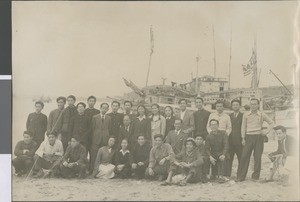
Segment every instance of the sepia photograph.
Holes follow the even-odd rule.
[[[299,116],[300,8],[299,1],[91,1],[12,1],[12,79],[13,83],[12,146],[12,201],[299,201]]]

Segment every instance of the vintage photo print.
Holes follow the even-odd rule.
[[[216,201],[299,200],[299,2],[295,1],[172,1],[24,1],[13,1],[12,6],[12,64],[13,96],[12,171],[12,201],[100,201],[104,200],[137,201],[147,200],[152,201]]]

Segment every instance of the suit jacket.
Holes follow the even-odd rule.
[[[129,127],[129,131],[126,130],[124,125],[123,124],[120,128],[119,135],[119,142],[117,143],[121,144],[122,139],[126,138],[127,139],[129,144],[129,148],[131,148],[131,146],[134,140],[134,128],[132,124],[130,124]],[[119,144],[118,146],[120,146]]]
[[[137,142],[137,139],[140,134],[144,134],[145,135],[145,139],[149,142],[151,141],[151,121],[150,119],[146,117],[146,118],[141,120],[141,121],[137,118],[135,118],[133,128],[134,126],[134,142],[138,143]]]
[[[112,113],[106,114],[111,117],[111,127],[110,132],[112,136],[118,137],[120,132],[120,128],[123,124],[123,120],[124,114],[118,113],[119,112],[115,113],[111,112]]]
[[[92,144],[101,145],[99,146],[106,145],[107,145],[110,134],[109,131],[111,127],[111,117],[107,115],[106,114],[104,120],[102,123],[101,114],[99,114],[92,117],[92,129],[93,133],[92,140]]]
[[[193,112],[186,110],[186,111],[183,118],[182,126],[182,130],[186,130],[190,131],[188,132],[191,137],[191,134],[194,130],[195,124],[194,119]],[[181,119],[180,112],[175,115],[175,116],[177,119]]]
[[[187,138],[188,138],[188,134],[183,132],[181,129],[178,135],[175,132],[175,130],[173,130],[169,132],[166,138],[166,143],[170,144],[175,154],[176,155],[180,153],[184,145]]]
[[[204,138],[205,141],[207,135],[208,135],[207,127],[207,123],[209,118],[210,112],[204,109],[200,110],[199,110],[193,113],[195,125],[195,133],[193,134],[197,135],[198,134]]]
[[[165,138],[167,136],[170,131],[175,129],[174,125],[175,121],[175,116],[171,116],[171,118],[169,119],[166,118],[166,125]]]
[[[232,131],[229,136],[229,144],[235,144],[240,145],[242,141],[241,134],[241,128],[243,116],[243,113],[239,112],[237,117],[234,116],[234,113],[232,113],[229,115],[231,120],[232,127]]]

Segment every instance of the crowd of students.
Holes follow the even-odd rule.
[[[255,98],[250,100],[250,111],[240,112],[241,104],[239,100],[232,100],[231,104],[233,112],[228,115],[223,112],[224,104],[221,100],[215,103],[216,112],[212,113],[204,109],[204,103],[201,97],[195,98],[195,103],[198,110],[193,112],[187,110],[187,100],[183,99],[179,101],[180,112],[175,113],[170,106],[165,107],[162,113],[158,104],[152,104],[150,114],[144,105],[138,105],[136,115],[132,111],[132,105],[131,101],[124,101],[124,113],[118,113],[121,104],[117,101],[111,102],[111,112],[108,113],[110,105],[102,102],[99,110],[94,108],[96,101],[95,96],[90,96],[87,100],[88,107],[81,101],[75,107],[76,97],[71,95],[66,98],[58,96],[57,101],[58,108],[50,112],[49,117],[41,113],[45,103],[39,101],[35,102],[36,112],[29,114],[26,125],[26,130],[23,135],[24,139],[18,142],[14,151],[16,158],[12,159],[16,175],[29,177],[98,178],[133,178],[140,179],[144,178],[163,181],[161,185],[170,185],[174,183],[182,185],[189,183],[215,181],[223,183],[230,179],[232,172],[232,163],[236,154],[238,161],[236,182],[244,181],[247,174],[251,155],[254,150],[254,171],[252,175],[252,180],[258,180],[260,176],[262,154],[267,135],[274,126],[274,122],[264,113],[259,110],[259,100]],[[278,126],[273,128],[278,136],[278,150],[268,156],[273,162],[269,178],[265,181],[271,181],[279,163],[284,165],[286,157],[291,155],[293,140],[286,135],[286,127]],[[263,131],[262,126],[264,122],[268,123],[267,129]]]

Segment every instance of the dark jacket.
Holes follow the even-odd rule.
[[[132,156],[130,152],[126,152],[124,156],[121,151],[117,151],[119,152],[116,152],[115,157],[115,165],[117,166],[123,164],[125,165],[125,167],[129,168],[133,162]]]
[[[27,117],[26,127],[27,131],[31,132],[33,136],[33,140],[39,145],[44,141],[45,133],[47,129],[47,117],[45,114],[41,113],[38,114],[34,112],[34,113],[29,114],[28,119]]]
[[[62,134],[64,135],[62,135],[65,140],[69,140],[70,138],[70,134],[71,136],[69,129],[70,129],[69,125],[72,118],[74,116],[78,113],[76,108],[75,106],[73,107],[67,106],[69,107],[66,107],[63,113],[62,118]]]
[[[171,116],[170,118],[166,118],[166,130],[164,136],[165,137],[167,136],[170,131],[175,130],[175,125],[174,127],[175,120],[175,116]]]
[[[92,108],[86,108],[84,114],[88,116],[92,119],[92,117],[98,114],[100,114],[100,110],[94,108],[90,109]]]
[[[88,116],[84,114],[82,115],[77,114],[71,118],[69,126],[70,127],[69,132],[70,130],[71,137],[79,137],[80,142],[84,145],[86,146],[89,136],[91,133],[91,118]]]
[[[134,142],[137,143],[137,139],[140,134],[144,134],[146,140],[149,142],[151,141],[151,120],[148,118],[142,119],[141,121],[137,118],[135,118],[134,121],[134,126],[133,124],[134,129],[134,133],[133,138]]]
[[[193,113],[194,117],[195,125],[195,133],[193,134],[201,134],[199,135],[203,137],[204,141],[205,140],[207,135],[208,135],[207,127],[207,123],[209,118],[210,112],[204,109],[200,110],[199,110]]]
[[[65,161],[69,163],[77,162],[80,165],[85,165],[87,162],[86,153],[86,149],[83,145],[79,144],[74,148],[71,147],[71,145],[68,146],[66,150],[66,153],[64,154],[62,162],[66,162]]]
[[[129,127],[129,131],[126,130],[124,125],[121,126],[120,129],[118,137],[118,145],[119,143],[118,147],[120,147],[121,141],[126,138],[128,141],[129,147],[130,149],[132,145],[134,140],[133,133],[134,135],[134,128],[132,124],[130,124]]]
[[[142,162],[143,162],[146,167],[148,166],[149,162],[149,155],[151,148],[149,144],[145,143],[144,145],[140,146],[139,144],[135,146],[132,152],[133,158],[133,162],[137,164],[137,163]]]
[[[110,112],[112,113],[106,114],[111,117],[111,124],[110,133],[111,135],[116,137],[117,139],[120,132],[120,128],[122,124],[123,126],[123,119],[124,115],[120,113],[116,113]]]
[[[232,131],[229,136],[229,144],[237,145],[241,145],[242,140],[241,135],[241,128],[243,116],[243,113],[239,112],[236,118],[234,115],[234,113],[232,113],[229,115],[231,120],[232,127]]]
[[[221,131],[219,130],[215,132],[212,131],[207,137],[205,143],[205,149],[207,153],[208,156],[213,156],[211,157],[217,158],[222,155],[223,155],[227,156],[228,154],[229,145],[228,142],[228,137],[225,132],[226,131]]]
[[[30,144],[26,144],[23,140],[21,141],[19,141],[15,147],[14,154],[15,156],[20,157],[33,157],[35,153],[35,152],[38,148],[38,146],[36,142],[32,141],[31,142]],[[29,152],[23,153],[23,150],[29,150]]]

